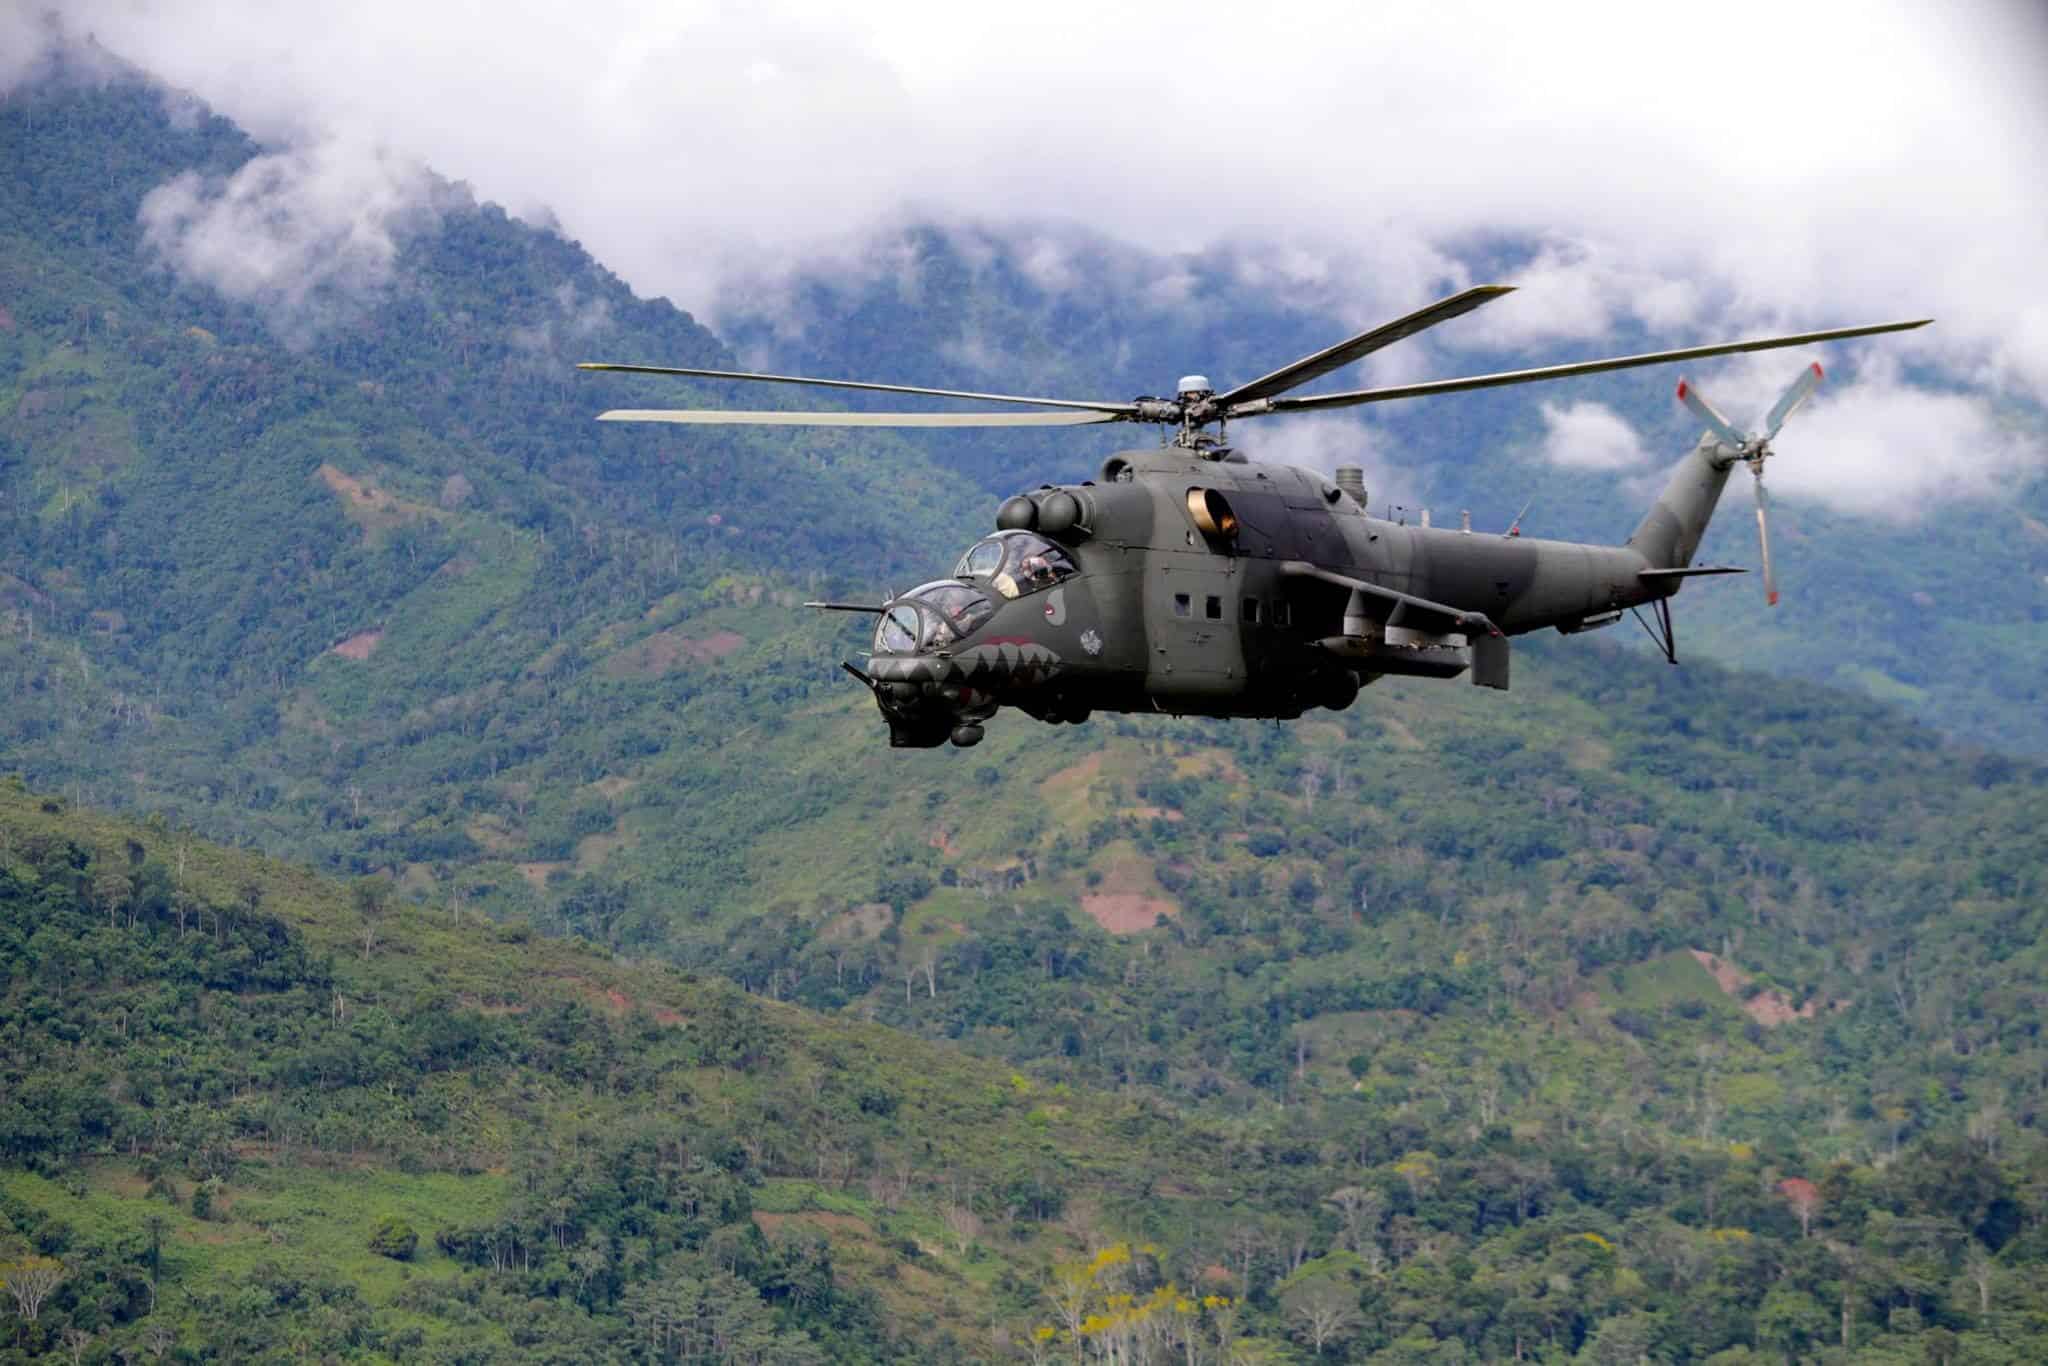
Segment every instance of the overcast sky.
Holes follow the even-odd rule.
[[[236,189],[187,185],[156,204],[167,255],[188,248],[228,269],[220,241],[185,241],[228,198],[244,228],[286,199],[297,216],[342,215],[351,259],[373,271],[381,234],[419,192],[421,162],[536,221],[552,217],[634,285],[715,320],[729,283],[821,259],[873,262],[868,243],[912,217],[1009,226],[1057,281],[1058,246],[1030,241],[1031,225],[1071,220],[1157,252],[1233,242],[1364,323],[1465,281],[1477,243],[1504,232],[1545,243],[1518,296],[1444,331],[1441,346],[1481,340],[1580,355],[1619,318],[1685,337],[1932,315],[1940,322],[1888,353],[1939,367],[1948,391],[1926,393],[1882,372],[1894,410],[1851,441],[1885,440],[1906,403],[1970,396],[1913,439],[1982,440],[2002,396],[2048,400],[2048,4],[2030,0],[1907,4],[1333,4],[698,4],[653,0],[481,4],[357,0],[347,6],[64,0],[64,25],[195,93],[291,158]],[[46,39],[47,0],[0,0],[0,84],[22,79]],[[1627,433],[1560,401],[1552,419],[1589,440],[1579,464],[1612,467],[1628,459]],[[1998,459],[2028,469],[2042,453],[2024,442]]]

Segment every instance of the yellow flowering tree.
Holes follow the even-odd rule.
[[[1197,1297],[1158,1275],[1158,1247],[1121,1242],[1102,1249],[1087,1261],[1055,1264],[1044,1295],[1056,1321],[1037,1325],[1027,1337],[1026,1347],[1034,1361],[1048,1361],[1057,1349],[1069,1350],[1075,1363],[1100,1362],[1107,1366],[1161,1366],[1182,1361],[1188,1366],[1237,1361],[1236,1302],[1223,1295]]]
[[[64,1263],[55,1259],[38,1255],[29,1255],[16,1261],[0,1264],[0,1281],[14,1300],[19,1313],[30,1324],[36,1323],[43,1303],[69,1273]]]

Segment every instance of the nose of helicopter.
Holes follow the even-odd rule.
[[[891,747],[930,748],[949,742],[958,747],[970,747],[983,739],[982,723],[997,709],[995,699],[971,685],[941,679],[952,671],[943,657],[935,655],[875,656],[870,659],[870,685],[877,705],[890,729]]]
[[[867,670],[876,701],[890,728],[892,746],[927,748],[951,742],[961,748],[978,743],[983,734],[980,722],[995,711],[996,702],[964,675],[960,651],[995,611],[986,594],[961,580],[935,580],[887,601],[879,614]]]
[[[1061,656],[1044,634],[1069,627],[1064,586],[1072,588],[1080,573],[1066,549],[1036,532],[999,525],[999,530],[968,548],[950,578],[933,580],[887,600],[879,611],[866,675],[897,746],[972,745],[982,737],[982,724],[1003,702],[1037,694],[1062,667]]]

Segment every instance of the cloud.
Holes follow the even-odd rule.
[[[174,272],[262,310],[282,337],[296,344],[359,309],[389,281],[402,239],[437,220],[435,181],[420,164],[383,150],[335,139],[304,148],[257,156],[224,179],[187,172],[149,192],[140,206],[146,247]]]
[[[1766,479],[1774,498],[1815,503],[1851,514],[1904,523],[1949,504],[1999,499],[2048,472],[2048,441],[2038,417],[1991,393],[1934,387],[1911,379],[1896,355],[1874,347],[1852,352],[1848,363],[1833,365],[1817,395],[1792,416],[1773,443]],[[1738,428],[1753,432],[1786,385],[1815,357],[1794,351],[1733,358],[1715,367],[1700,382],[1701,391]]]
[[[1922,388],[1879,377],[1850,387],[1828,401],[1816,400],[1774,443],[1766,478],[1774,496],[1810,500],[1847,512],[1907,523],[1940,504],[2003,498],[2048,470],[2048,447],[2038,434],[2027,432],[1980,396]]]
[[[1361,467],[1371,507],[1377,515],[1391,516],[1396,506],[1415,512],[1430,487],[1425,473],[1406,466],[1387,449],[1384,434],[1359,417],[1333,414],[1307,414],[1267,423],[1248,423],[1232,429],[1232,439],[1253,460],[1310,469],[1330,478],[1340,466]]]
[[[1446,346],[1514,349],[1549,340],[1581,341],[1605,337],[1622,324],[1637,324],[1659,335],[1696,324],[1705,311],[1702,287],[1684,278],[1669,278],[1642,264],[1630,262],[1631,253],[1625,246],[1581,241],[1545,242],[1531,261],[1508,272],[1503,282],[1516,286],[1521,294],[1481,309],[1467,326],[1446,333],[1435,340]]]
[[[54,12],[16,5],[0,6],[0,98],[28,85],[61,77],[63,67],[102,61],[97,46],[75,40]]]
[[[1649,463],[1650,457],[1634,428],[1611,409],[1596,402],[1583,402],[1561,405],[1545,401],[1541,407],[1545,430],[1541,454],[1552,464],[1566,468],[1602,471],[1637,470]]]
[[[1592,340],[1617,322],[1694,335],[1934,314],[1942,325],[1896,344],[1956,379],[2048,400],[2048,317],[2030,285],[2048,246],[2048,10],[2017,0],[1930,6],[1903,0],[1837,0],[1788,8],[1765,0],[1730,0],[1708,25],[1677,9],[1621,3],[1506,7],[1472,0],[1423,6],[1286,5],[1247,25],[1238,6],[1164,1],[1109,7],[1069,0],[972,12],[931,2],[849,7],[808,0],[749,6],[707,0],[592,0],[586,5],[423,6],[386,0],[331,7],[211,0],[152,7],[125,0],[64,0],[67,23],[207,100],[279,148],[338,134],[361,146],[395,147],[536,221],[550,216],[639,288],[715,317],[725,283],[804,261],[837,262],[901,222],[1076,223],[1166,257],[1228,246],[1276,292],[1366,324],[1459,283],[1513,242],[1543,244],[1533,258],[1506,265],[1524,292],[1446,330],[1430,346],[1541,347]],[[1069,246],[1055,234],[1023,258],[1034,279],[1077,280]],[[1185,303],[1168,275],[1155,297]]]
[[[573,343],[579,343],[605,330],[612,322],[611,304],[606,298],[584,295],[572,282],[564,281],[549,294],[549,305],[535,321],[510,328],[508,340],[513,351],[529,360],[547,366],[559,366],[567,360]]]

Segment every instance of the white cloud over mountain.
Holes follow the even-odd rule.
[[[1015,233],[1018,263],[1048,289],[1095,287],[1042,224],[1076,223],[1155,254],[1229,244],[1272,289],[1367,324],[1462,283],[1504,241],[1542,244],[1512,276],[1523,292],[1367,368],[1368,383],[1456,347],[1527,350],[1532,362],[1585,354],[1621,323],[1682,340],[1933,314],[1937,327],[1835,352],[1831,360],[1886,354],[1913,364],[1919,387],[1893,374],[1852,434],[1846,388],[1801,419],[1842,456],[1905,430],[1947,487],[1971,487],[2038,464],[2039,444],[1995,415],[2002,395],[2048,403],[2048,299],[2037,283],[2048,235],[2048,10],[2033,0],[1776,4],[1742,0],[1701,13],[1639,5],[1289,5],[1259,11],[1208,3],[983,7],[594,0],[587,4],[277,6],[245,0],[64,0],[62,23],[233,116],[284,156],[262,183],[166,186],[151,211],[165,257],[227,289],[285,290],[294,253],[375,279],[382,238],[426,188],[403,172],[421,162],[532,219],[555,222],[635,285],[715,318],[736,280],[757,291],[805,262],[886,269],[870,242],[906,221],[976,223]],[[40,0],[0,10],[0,87],[32,77],[54,36]],[[1189,307],[1184,276],[1153,282],[1160,307]],[[1555,394],[1557,423],[1588,429],[1595,415]]]
[[[435,222],[433,181],[424,167],[381,150],[330,140],[255,157],[228,177],[205,178],[191,171],[155,188],[144,198],[140,212],[147,246],[177,272],[265,310],[282,335],[296,340],[337,312],[349,310],[387,283],[402,238]]]

